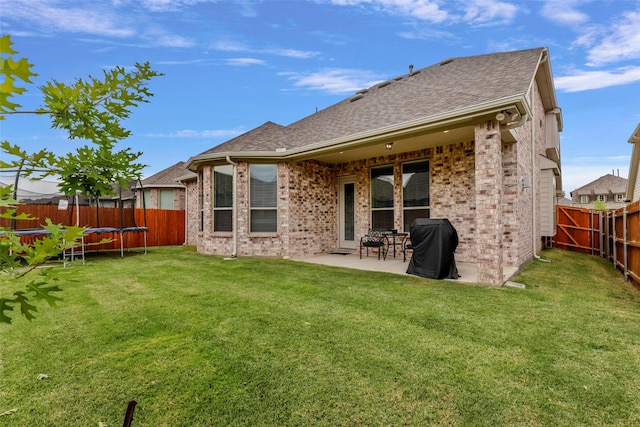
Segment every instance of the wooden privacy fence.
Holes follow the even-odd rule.
[[[634,202],[624,207],[614,210],[599,211],[565,206],[557,206],[557,231],[554,237],[554,246],[560,248],[599,256],[608,260],[618,269],[622,271],[626,280],[632,280],[636,285],[640,285],[640,202]]]
[[[70,205],[66,210],[60,210],[57,205],[30,205],[24,204],[18,206],[17,213],[25,213],[38,219],[35,220],[18,220],[13,223],[7,219],[0,219],[0,226],[20,230],[37,228],[44,224],[45,218],[50,218],[54,224],[73,225],[77,222],[80,226],[93,228],[108,227],[118,228],[135,226],[148,228],[147,235],[147,246],[161,246],[180,245],[185,242],[185,212],[181,210],[174,210],[119,208],[107,208],[91,206],[80,206],[78,210]],[[120,249],[120,233],[104,233],[102,234],[86,234],[85,243],[95,243],[104,238],[114,239],[111,243],[101,244],[97,249]],[[125,247],[132,248],[144,246],[144,233],[123,233]],[[32,239],[37,237],[25,236],[24,239]]]

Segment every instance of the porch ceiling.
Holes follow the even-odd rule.
[[[360,146],[356,148],[337,148],[334,150],[314,154],[311,158],[324,162],[338,164],[368,158],[421,150],[427,148],[446,145],[458,142],[470,141],[474,139],[474,130],[473,126],[466,126],[447,129],[405,137],[381,140],[373,142],[364,146]],[[386,143],[393,143],[390,150],[386,150]]]

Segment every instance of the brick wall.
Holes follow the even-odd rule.
[[[539,173],[532,174],[532,164],[539,168],[539,156],[545,152],[545,125],[543,108],[536,86],[530,95],[534,113],[533,119],[510,131],[519,142],[514,143],[501,141],[499,123],[492,121],[477,124],[475,141],[463,141],[448,145],[428,148],[412,152],[375,157],[334,165],[316,161],[282,162],[278,164],[278,233],[249,233],[249,163],[237,162],[237,256],[297,257],[326,252],[338,248],[338,181],[340,177],[354,177],[356,184],[356,240],[370,229],[370,169],[376,166],[393,165],[395,178],[394,197],[394,226],[402,231],[402,185],[401,172],[403,163],[420,160],[430,160],[430,218],[448,218],[456,229],[459,237],[456,259],[460,262],[476,263],[481,267],[480,278],[484,283],[500,284],[504,266],[519,266],[533,258],[533,190],[539,188]],[[196,242],[200,252],[227,256],[233,254],[233,233],[212,233],[211,166],[204,166],[202,170],[204,197],[204,228],[199,232],[198,185],[194,182],[188,184],[189,243]],[[522,189],[521,178],[528,178],[535,185]],[[535,146],[532,157],[531,135],[535,135]],[[536,250],[541,250],[541,239],[536,239]],[[537,198],[535,208],[538,216],[540,207]]]

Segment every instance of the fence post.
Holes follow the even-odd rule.
[[[590,209],[590,217],[589,232],[591,248],[591,255],[594,255],[594,231],[593,233],[594,227],[594,211]]]
[[[617,269],[617,237],[616,222],[616,218],[615,211],[610,211],[612,212],[609,212],[612,218],[611,222],[612,224],[612,238],[613,246],[612,261],[615,269],[616,267]]]
[[[627,237],[627,209],[625,205],[623,208],[623,259],[624,277],[625,281],[628,281],[628,247],[627,242],[628,244]]]
[[[600,258],[607,258],[609,251],[609,242],[608,237],[605,242],[605,237],[607,237],[607,231],[609,227],[609,221],[605,217],[603,211],[598,211],[598,216],[600,219]],[[605,248],[605,243],[607,244]]]

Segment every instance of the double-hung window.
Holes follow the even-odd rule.
[[[413,163],[406,163],[402,165],[403,201],[403,231],[408,232],[413,221],[418,218],[429,218],[430,195],[430,190],[429,161],[422,161]]]
[[[221,165],[213,167],[213,232],[228,232],[233,230],[233,165]]]
[[[204,174],[202,170],[200,170],[198,176],[198,199],[199,221],[199,231],[204,231]]]
[[[392,229],[394,224],[394,180],[393,165],[389,166],[371,168],[371,220],[372,228],[377,229]]]
[[[143,190],[143,206],[140,207],[150,208],[151,206],[151,190]]]
[[[174,209],[174,191],[171,189],[160,189],[159,192],[159,209],[165,209],[170,210]]]
[[[277,165],[273,164],[251,164],[250,169],[250,228],[251,232],[277,232]]]

